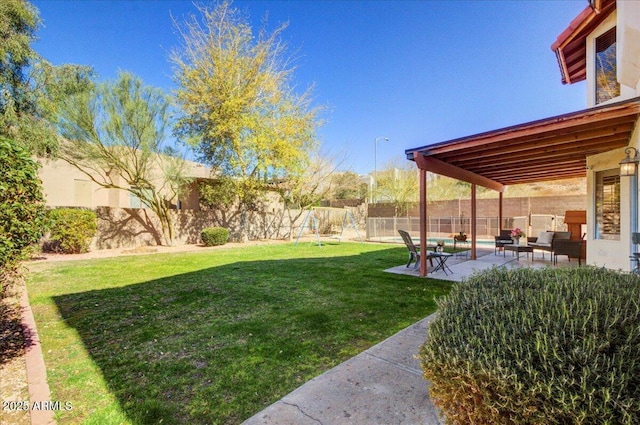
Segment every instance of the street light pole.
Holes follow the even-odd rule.
[[[374,174],[372,202],[376,204],[377,198],[376,200],[377,184],[377,142],[380,140],[388,141],[389,139],[387,137],[381,136],[377,137],[374,141]]]

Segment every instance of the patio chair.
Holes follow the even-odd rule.
[[[581,264],[582,244],[582,240],[559,239],[554,241],[553,246],[553,261],[555,266],[557,263],[557,257],[560,255],[567,255],[569,262],[571,258],[577,258],[579,267]]]
[[[511,230],[500,230],[500,234],[499,236],[495,236],[495,244],[494,253],[496,256],[499,251],[503,250],[504,246],[507,245],[513,244],[513,240],[511,237]]]
[[[411,262],[415,260],[414,270],[419,266],[420,252],[413,242],[413,241],[409,233],[403,230],[398,230],[398,232],[402,238],[406,246],[409,251],[409,260],[406,266],[408,268]],[[428,258],[432,267],[433,265],[433,261],[431,257],[427,255],[427,260]]]

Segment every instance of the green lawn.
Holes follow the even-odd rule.
[[[28,289],[42,344],[53,400],[72,403],[72,409],[57,412],[58,423],[123,424],[222,424],[239,423],[317,375],[432,313],[436,308],[434,299],[450,291],[450,282],[384,273],[383,269],[402,264],[408,255],[405,247],[374,244],[345,243],[326,246],[281,244],[230,248],[178,254],[160,254],[57,263],[31,263]]]

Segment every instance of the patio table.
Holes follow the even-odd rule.
[[[506,257],[506,251],[512,251],[516,253],[516,257],[518,262],[519,260],[519,256],[520,252],[526,252],[527,254],[527,259],[529,255],[530,252],[532,255],[532,259],[533,257],[533,246],[523,245],[504,245],[503,249],[504,247],[503,257]]]
[[[432,272],[433,273],[438,272],[436,271],[442,270],[448,276],[447,270],[449,273],[453,273],[449,267],[446,263],[449,258],[453,256],[453,254],[444,252],[432,252],[434,253],[429,253],[429,257],[436,259],[437,263]]]

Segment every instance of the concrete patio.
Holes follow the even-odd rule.
[[[446,274],[440,270],[431,274],[432,267],[428,266],[428,271],[427,278],[434,278],[459,282],[475,273],[493,267],[531,267],[535,268],[554,267],[567,267],[578,266],[578,261],[575,259],[570,260],[565,256],[558,257],[557,265],[554,265],[552,255],[548,252],[544,253],[544,259],[541,251],[536,251],[532,254],[520,253],[519,261],[513,252],[498,252],[496,255],[493,248],[482,247],[477,249],[477,260],[471,260],[469,251],[464,255],[455,254],[450,257],[446,263],[452,271]],[[419,268],[415,268],[412,263],[408,268],[405,264],[384,270],[391,273],[410,275],[419,277]]]

